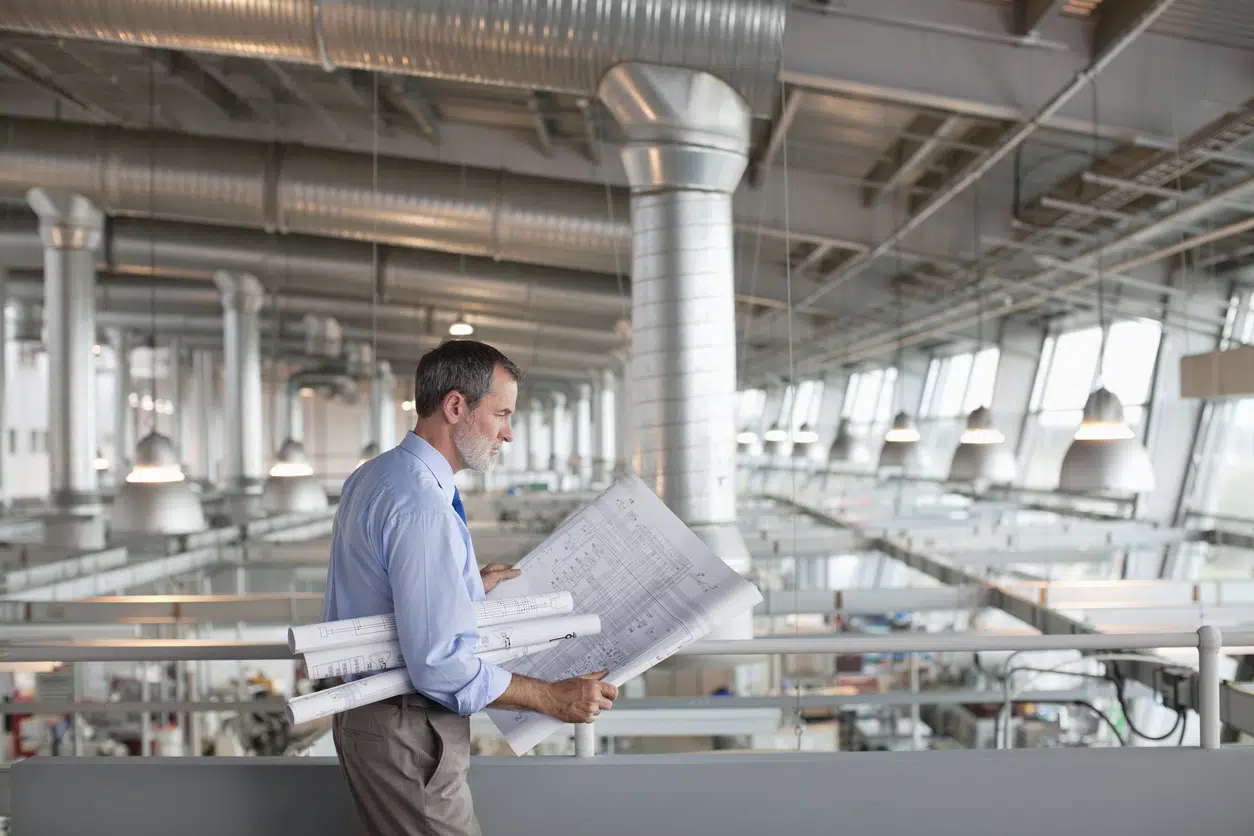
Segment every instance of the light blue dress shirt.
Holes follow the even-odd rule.
[[[471,603],[485,598],[468,527],[452,506],[456,489],[452,468],[442,454],[411,431],[399,445],[360,465],[344,484],[334,523],[323,617],[329,621],[395,612],[402,653],[415,690],[463,716],[476,713],[498,698],[510,683],[511,673],[477,659],[472,650],[480,637]]]

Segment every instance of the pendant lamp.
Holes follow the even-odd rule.
[[[263,491],[263,506],[273,513],[302,513],[319,511],[329,507],[326,492],[315,476],[302,443],[289,437],[280,447]]]
[[[1116,395],[1104,387],[1099,387],[1089,397],[1085,405],[1082,420],[1064,457],[1060,471],[1059,490],[1076,493],[1123,495],[1153,491],[1155,482],[1153,468],[1148,453],[1125,421],[1123,405]]]
[[[912,418],[905,411],[901,411],[896,416],[891,427],[885,435],[878,462],[878,471],[911,471],[918,465],[920,433]]]
[[[739,453],[746,454],[749,452],[753,444],[757,443],[757,434],[746,428],[737,435],[737,448]]]
[[[795,459],[803,459],[808,458],[810,449],[817,440],[818,436],[809,423],[803,423],[799,429],[793,434],[793,447],[792,454]]]
[[[857,437],[850,432],[847,421],[842,420],[839,425],[834,439],[828,453],[828,464],[838,464],[861,465],[869,462],[869,456],[866,448]]]
[[[1004,435],[996,428],[991,410],[982,406],[972,411],[951,462],[948,481],[977,484],[1008,484],[1015,480],[1017,469],[1013,453],[1006,447]]]
[[[775,423],[764,435],[764,439],[763,454],[769,456],[774,456],[779,454],[781,444],[788,439],[788,433]]]
[[[168,437],[153,430],[137,443],[135,454],[135,465],[118,489],[112,509],[111,527],[116,531],[126,533],[171,535],[192,533],[206,530],[207,524],[199,498],[184,476],[175,448]]]

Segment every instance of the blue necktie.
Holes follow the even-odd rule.
[[[452,501],[452,505],[455,511],[465,524],[466,518],[464,507],[461,499],[459,490],[455,488],[454,496]]]

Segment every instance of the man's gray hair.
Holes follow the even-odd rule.
[[[500,366],[517,381],[521,381],[523,375],[519,367],[498,350],[482,342],[463,340],[446,341],[420,358],[415,375],[414,406],[417,417],[426,418],[435,413],[450,392],[456,391],[462,394],[470,409],[475,409],[491,388],[496,367]]]

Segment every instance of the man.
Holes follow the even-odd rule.
[[[416,425],[400,445],[361,465],[344,484],[333,530],[324,617],[333,620],[395,612],[403,657],[417,693],[337,714],[332,728],[340,763],[365,831],[372,836],[460,836],[480,833],[467,782],[469,762],[469,716],[487,706],[540,712],[571,723],[590,722],[618,696],[616,687],[600,681],[605,672],[553,683],[530,679],[482,662],[472,653],[478,634],[471,604],[501,581],[520,573],[501,563],[478,569],[454,475],[462,469],[489,470],[499,455],[501,442],[509,441],[521,370],[496,349],[479,342],[454,340],[421,357],[415,380]]]

